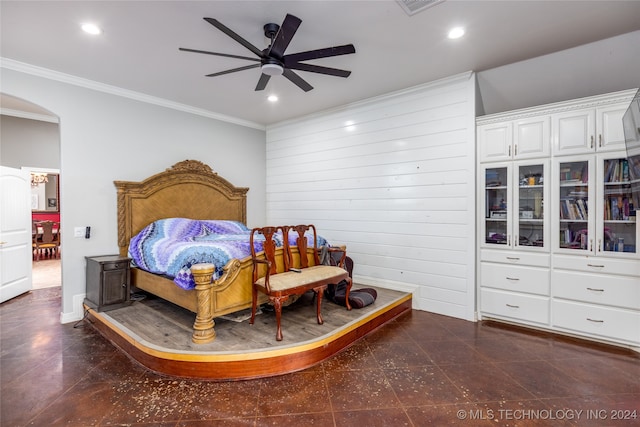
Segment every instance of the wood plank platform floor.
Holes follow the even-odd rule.
[[[283,309],[282,324],[284,339],[278,343],[275,338],[275,314],[266,307],[257,315],[254,325],[249,324],[249,310],[215,319],[216,338],[212,343],[196,344],[190,341],[195,314],[151,295],[126,307],[98,313],[90,309],[86,315],[93,326],[130,356],[146,367],[157,372],[175,376],[227,380],[257,378],[297,371],[311,366],[333,355],[400,314],[411,309],[411,294],[376,287],[378,299],[371,306],[350,310],[323,299],[322,313],[325,324],[317,325],[315,314],[315,305],[311,293],[303,295],[299,300]],[[364,287],[354,285],[354,289]]]

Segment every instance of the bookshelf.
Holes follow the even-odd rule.
[[[540,160],[519,161],[495,163],[486,165],[483,170],[484,182],[484,217],[483,226],[484,245],[490,247],[496,245],[511,248],[535,248],[539,250],[545,247],[546,225],[544,210],[545,193],[545,178],[549,162]]]
[[[622,124],[620,119],[637,90],[629,90],[477,118],[478,152],[478,238],[479,244],[478,309],[479,318],[511,322],[609,343],[640,348],[640,232],[637,221],[637,208],[640,203],[640,157],[628,158],[620,139]],[[525,121],[540,145],[538,150],[527,150],[527,159],[518,159],[522,152],[517,143],[517,124]],[[534,138],[529,138],[529,147],[534,147]]]

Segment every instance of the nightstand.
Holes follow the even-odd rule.
[[[117,255],[108,255],[104,256],[98,256],[86,257],[86,293],[85,304],[98,312],[111,310],[125,306],[130,304],[130,258],[124,257]]]

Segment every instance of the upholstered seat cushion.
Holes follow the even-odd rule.
[[[275,274],[270,276],[270,286],[272,291],[280,291],[294,288],[306,285],[312,283],[330,279],[335,277],[337,279],[348,273],[342,268],[334,266],[318,265],[302,269],[300,273],[292,271]],[[262,287],[265,287],[265,276],[256,281],[256,284]]]

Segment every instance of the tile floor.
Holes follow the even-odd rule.
[[[39,261],[32,261],[32,289],[38,289],[61,286],[61,258],[54,258],[52,259],[42,259]]]
[[[640,425],[640,354],[539,333],[487,324],[476,324],[419,311],[406,314],[332,358],[308,370],[279,377],[237,382],[212,382],[163,377],[139,367],[87,325],[60,324],[60,287],[36,290],[0,305],[1,349],[0,367],[1,389],[0,426],[166,426],[443,426],[619,426]]]

